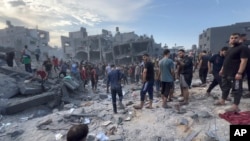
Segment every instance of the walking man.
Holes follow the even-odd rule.
[[[36,61],[39,62],[41,52],[39,46],[37,46],[37,48],[35,50]]]
[[[154,66],[152,62],[151,62],[148,54],[144,54],[143,56],[144,66],[142,76],[142,81],[143,85],[141,89],[140,94],[141,101],[140,105],[135,105],[134,108],[137,109],[142,109],[143,107],[146,93],[148,92],[150,103],[149,101],[149,106],[145,107],[150,109],[154,108],[152,107],[153,99],[153,93],[154,77]]]
[[[221,70],[224,60],[224,58],[228,49],[228,47],[223,47],[218,54],[213,55],[210,59],[208,63],[208,69],[209,73],[212,73],[214,78],[213,79],[212,83],[209,86],[207,90],[206,96],[210,96],[210,92],[211,92],[213,88],[219,84],[219,85],[221,89],[221,76],[219,76],[219,71]]]
[[[241,111],[240,110],[238,106],[240,104],[240,100],[242,95],[242,84],[243,80],[242,79],[242,75],[245,70],[248,59],[248,52],[247,47],[246,47],[239,43],[239,39],[240,37],[239,33],[232,33],[229,40],[230,47],[225,58],[223,65],[219,73],[222,77],[222,86],[221,84],[222,90],[222,99],[216,102],[215,105],[225,105],[225,101],[227,98],[229,94],[231,88],[234,87],[235,91],[234,98],[234,104],[228,109],[226,109],[226,111],[235,112]]]
[[[113,110],[113,111],[116,115],[117,112],[116,97],[117,94],[119,98],[119,104],[120,108],[124,108],[124,107],[122,103],[123,96],[122,93],[121,79],[122,75],[120,71],[117,69],[115,69],[115,65],[111,65],[111,70],[108,75],[108,77],[107,84],[110,85],[112,98]]]

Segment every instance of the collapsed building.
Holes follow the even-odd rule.
[[[139,36],[133,32],[124,33],[120,33],[119,28],[116,28],[116,35],[112,36],[111,32],[103,29],[102,34],[98,35],[94,35],[88,36],[86,29],[82,27],[79,31],[73,32],[69,32],[69,37],[61,36],[61,41],[65,57],[69,59],[74,58],[80,60],[90,60],[93,62],[121,63],[129,63],[139,61],[141,60],[140,56],[144,53],[148,53],[154,57],[159,57],[159,55],[162,55],[162,51],[161,44],[156,44],[154,41],[153,36],[149,37],[145,36]]]
[[[50,38],[49,36],[49,32],[43,30],[39,30],[38,28],[33,29],[29,29],[22,26],[16,26],[12,25],[10,21],[7,21],[6,23],[7,27],[3,29],[0,29],[0,52],[2,52],[6,51],[6,48],[10,48],[15,51],[17,57],[18,56],[19,56],[21,51],[24,47],[26,45],[28,46],[29,50],[34,51],[36,47],[36,46],[40,46],[40,48],[43,56],[44,55],[48,54],[48,49],[50,48],[48,44]]]

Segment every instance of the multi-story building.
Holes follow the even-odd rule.
[[[111,51],[112,42],[111,40],[113,39],[112,36],[109,31],[105,30],[102,30],[102,34],[98,35],[96,35],[88,36],[86,29],[82,27],[80,31],[72,32],[69,33],[69,37],[61,36],[61,41],[65,56],[65,58],[75,58],[79,60],[90,60],[93,62],[101,62],[105,60],[110,60],[111,62],[112,58],[113,60]]]
[[[68,37],[62,36],[61,38],[62,46],[64,50],[65,56],[67,58],[75,58],[79,60],[89,60],[93,62],[121,63],[129,63],[141,60],[138,57],[144,53],[148,53],[153,56],[158,56],[158,54],[162,54],[161,44],[156,44],[153,39],[153,37],[150,38],[146,36],[139,36],[133,32],[124,33],[120,33],[117,26],[115,36],[113,37],[110,31],[102,30],[102,34],[96,35],[88,36],[85,28],[81,28],[81,30],[76,32],[70,32]]]
[[[244,22],[240,23],[236,23],[231,25],[218,27],[212,27],[205,30],[199,36],[199,50],[204,50],[211,51],[211,53],[217,53],[223,46],[227,46],[228,44],[229,36],[233,33],[237,32],[238,33],[242,33],[247,34],[248,37],[250,37],[250,22]]]
[[[22,26],[13,26],[8,20],[7,23],[7,27],[4,29],[0,29],[0,46],[3,47],[8,48],[6,47],[15,49],[17,57],[18,55],[19,57],[21,50],[23,50],[25,45],[27,45],[29,50],[34,51],[36,47],[36,46],[40,46],[41,51],[44,55],[47,54],[48,54],[48,50],[49,46],[48,47],[49,37],[49,32],[43,30],[35,29],[29,29]]]

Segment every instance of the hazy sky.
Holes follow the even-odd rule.
[[[68,35],[68,32],[73,31],[79,31],[81,27],[85,27],[90,35],[96,34],[100,34],[102,29],[106,29],[112,31],[113,35],[115,34],[115,27],[119,27],[121,32],[128,32],[133,31],[140,35],[144,34],[149,35],[153,35],[156,42],[159,43],[166,44],[171,47],[175,45],[189,48],[194,44],[198,44],[198,35],[204,30],[210,27],[229,25],[239,22],[245,22],[250,21],[250,0],[0,0],[0,29],[5,28],[6,26],[6,20],[10,20],[13,25],[24,26],[31,28],[36,28],[36,25],[40,29],[49,31],[51,39],[50,44],[53,45],[61,46],[60,39],[60,35]]]

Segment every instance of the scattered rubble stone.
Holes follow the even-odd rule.
[[[1,89],[0,94],[0,99],[3,98],[10,98],[18,94],[19,93],[18,84],[17,86],[17,81],[15,79],[8,76],[0,73],[0,85]]]
[[[179,124],[182,125],[188,125],[189,123],[189,121],[187,119],[183,118],[181,120],[180,118]]]
[[[206,118],[210,118],[212,116],[206,111],[200,111],[197,113],[199,117]]]

